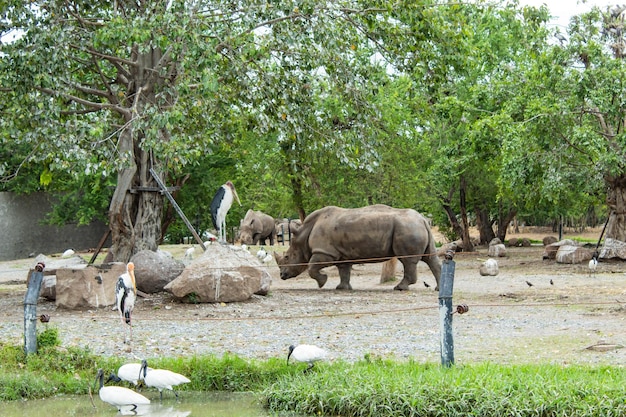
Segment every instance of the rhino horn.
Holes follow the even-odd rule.
[[[276,261],[276,263],[280,265],[284,257],[285,256],[283,256],[276,252],[273,252],[274,257]]]

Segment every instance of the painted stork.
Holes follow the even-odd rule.
[[[143,405],[150,404],[150,400],[142,395],[130,389],[117,386],[104,386],[104,373],[102,369],[99,369],[96,378],[96,383],[99,384],[99,396],[102,401],[116,407],[118,411],[124,414],[131,412],[135,413],[138,406]],[[113,378],[112,374],[107,380],[107,382]]]
[[[328,355],[328,353],[326,350],[313,345],[302,344],[300,345],[291,345],[289,348],[289,353],[287,359],[287,365],[291,356],[296,361],[307,363],[308,367],[304,370],[306,371],[310,370],[314,365],[315,362],[325,359]]]
[[[124,330],[124,343],[130,343],[132,340],[132,310],[133,312],[137,292],[134,271],[134,263],[130,262],[127,265],[127,272],[119,276],[116,285],[116,302],[117,310],[120,312],[122,323]],[[130,338],[127,340],[126,333],[126,325],[129,325]]]
[[[143,380],[146,386],[157,388],[160,394],[160,397],[162,401],[162,393],[163,389],[168,389],[172,391],[178,400],[178,395],[174,389],[174,387],[181,384],[191,382],[188,378],[180,374],[164,369],[155,369],[149,368],[145,359],[142,362],[141,368],[138,376]]]
[[[219,188],[212,201],[210,207],[210,211],[213,223],[214,226],[218,233],[218,241],[222,243],[226,243],[226,229],[225,222],[226,216],[235,198],[240,206],[241,204],[238,195],[232,182],[228,181]]]

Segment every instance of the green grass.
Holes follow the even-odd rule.
[[[230,355],[221,357],[199,356],[172,358],[147,358],[150,366],[167,369],[187,375],[192,382],[179,387],[183,391],[235,391],[256,392],[267,409],[274,413],[292,412],[311,415],[376,416],[520,416],[573,417],[626,415],[626,370],[621,367],[564,366],[552,365],[500,365],[489,363],[443,368],[438,364],[425,364],[366,358],[356,363],[338,362],[317,364],[310,372],[304,372],[305,364],[289,365],[282,359],[250,360]],[[49,344],[40,348],[38,353],[26,356],[21,346],[0,344],[0,401],[48,397],[58,394],[86,394],[93,385],[97,369],[113,372],[124,362],[121,358],[97,356],[85,349],[60,347],[53,330],[40,339]]]

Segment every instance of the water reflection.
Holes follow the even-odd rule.
[[[229,393],[196,393],[180,391],[180,400],[170,399],[159,400],[157,392],[155,397],[143,393],[151,399],[152,403],[137,409],[135,415],[150,417],[267,417],[271,415],[263,410],[253,394]],[[116,408],[101,401],[97,395],[93,398],[94,408],[89,396],[64,396],[41,400],[19,401],[0,403],[1,410],[0,414],[4,417],[15,417],[84,416],[98,417],[103,416],[118,416],[122,415]]]

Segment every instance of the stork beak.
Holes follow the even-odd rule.
[[[236,200],[239,204],[240,206],[242,205],[237,193],[237,192],[234,188],[233,186],[233,193]]]

